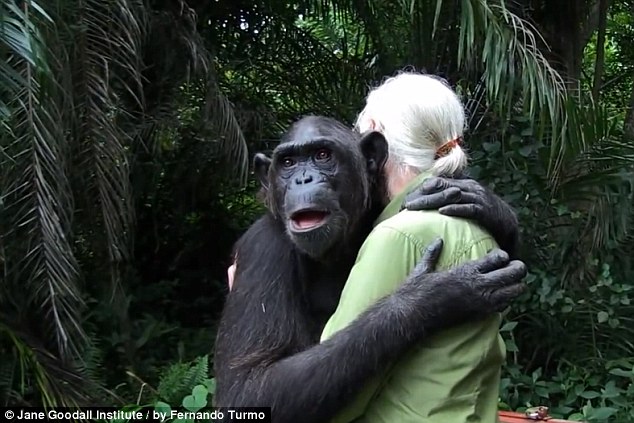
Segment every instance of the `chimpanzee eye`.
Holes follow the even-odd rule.
[[[328,160],[331,156],[331,152],[327,149],[321,149],[316,152],[315,157],[316,160],[323,161]]]
[[[295,163],[295,162],[292,158],[288,157],[286,157],[281,160],[283,167],[292,167]]]

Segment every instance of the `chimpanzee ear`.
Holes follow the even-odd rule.
[[[388,147],[386,139],[380,132],[374,131],[369,131],[363,135],[360,144],[362,153],[366,160],[368,171],[375,174],[379,172],[383,167],[388,157]]]
[[[257,153],[254,158],[254,171],[256,176],[260,182],[263,188],[267,189],[269,184],[268,177],[268,173],[271,163],[271,159],[262,153]]]

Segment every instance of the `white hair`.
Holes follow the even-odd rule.
[[[366,100],[366,105],[357,118],[355,126],[360,133],[370,130],[376,130],[382,133],[388,142],[389,154],[389,162],[402,171],[411,171],[416,174],[430,170],[434,175],[451,176],[466,168],[468,160],[467,154],[459,145],[455,145],[446,155],[435,159],[438,148],[451,141],[462,138],[465,126],[465,113],[464,108],[455,92],[437,77],[416,73],[407,72],[388,79],[381,85],[370,92]]]

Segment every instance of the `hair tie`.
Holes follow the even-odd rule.
[[[445,156],[450,153],[450,151],[454,148],[458,146],[462,143],[462,137],[459,137],[446,143],[440,146],[436,151],[435,157],[434,158],[435,160]]]

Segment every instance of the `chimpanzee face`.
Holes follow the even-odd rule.
[[[317,259],[325,254],[332,246],[345,241],[358,224],[359,220],[368,211],[372,186],[387,158],[387,145],[383,136],[376,132],[371,132],[363,137],[336,121],[328,118],[311,116],[304,118],[293,125],[273,153],[272,160],[261,154],[256,155],[255,166],[261,180],[267,191],[267,202],[272,213],[285,223],[287,233],[300,250]]]

